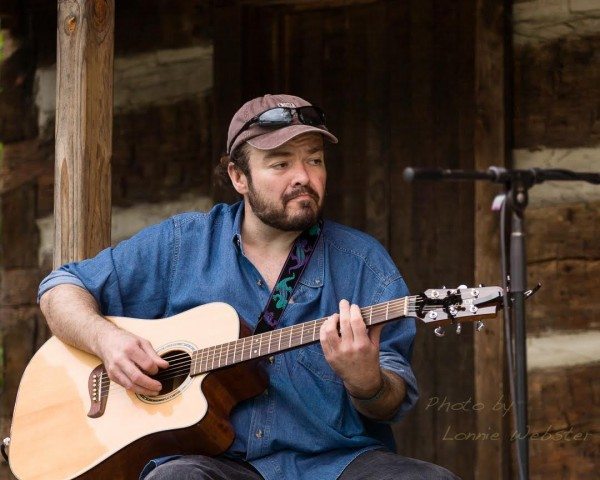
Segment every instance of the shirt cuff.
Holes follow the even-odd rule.
[[[58,269],[53,271],[46,277],[42,281],[38,289],[37,301],[38,305],[42,296],[42,295],[51,289],[58,285],[65,284],[72,284],[85,289],[84,285],[79,278],[71,273]]]
[[[416,404],[419,397],[416,379],[410,366],[404,358],[399,355],[386,352],[380,352],[380,364],[382,368],[396,374],[404,380],[406,388],[406,395],[399,408],[392,418],[383,423],[398,423]]]

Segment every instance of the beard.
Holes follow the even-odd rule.
[[[253,184],[250,182],[248,186],[248,202],[257,218],[267,225],[282,231],[302,231],[307,229],[316,224],[322,213],[323,204],[319,204],[320,197],[315,190],[309,186],[300,187],[290,192],[283,195],[280,202],[271,202],[254,189]],[[303,200],[299,202],[300,210],[293,213],[287,212],[287,204],[300,195],[309,195],[311,199]]]

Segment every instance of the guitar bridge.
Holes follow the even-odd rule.
[[[88,392],[91,404],[90,409],[87,415],[91,418],[97,418],[103,415],[105,409],[110,385],[110,381],[103,364],[100,364],[92,371],[88,379]]]

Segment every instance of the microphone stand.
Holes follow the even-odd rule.
[[[486,171],[474,171],[441,169],[428,169],[407,167],[404,171],[404,178],[408,183],[417,180],[472,180],[485,180],[505,185],[505,206],[509,208],[511,213],[510,264],[509,270],[511,303],[508,299],[506,287],[504,291],[504,306],[506,312],[510,308],[514,323],[514,339],[506,338],[511,386],[513,386],[516,415],[517,439],[517,459],[520,480],[529,479],[529,442],[527,400],[527,373],[525,312],[525,299],[536,290],[526,291],[526,276],[524,215],[528,202],[528,192],[534,185],[548,181],[584,181],[594,184],[600,184],[600,173],[580,172],[558,169],[544,169],[534,168],[526,170],[512,170],[492,166]],[[511,354],[513,341],[514,340],[514,361],[516,368],[511,367],[513,358]],[[505,268],[504,254],[501,268]],[[504,232],[503,223],[499,231]],[[503,237],[501,247],[506,243]]]

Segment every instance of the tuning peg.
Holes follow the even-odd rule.
[[[443,327],[441,326],[439,326],[434,329],[434,334],[438,337],[444,337],[445,335],[445,331]]]
[[[485,285],[480,283],[479,285],[478,283],[478,288],[484,288],[485,286]]]
[[[460,335],[462,330],[462,326],[460,322],[459,321],[456,325],[456,334],[459,335]]]
[[[463,284],[459,285],[457,288],[458,290],[463,289],[467,289],[467,286]]]
[[[484,329],[485,327],[484,321],[478,320],[475,325],[476,331],[478,331],[478,332]]]

